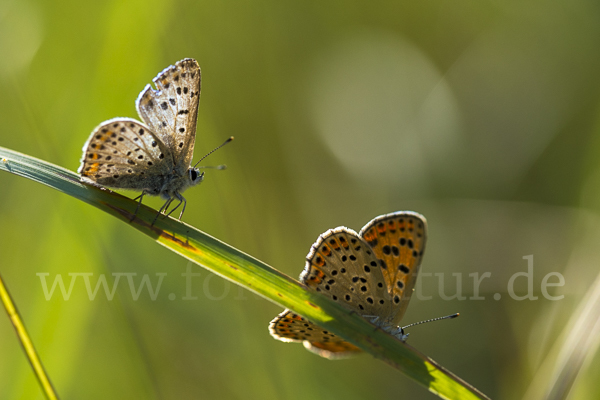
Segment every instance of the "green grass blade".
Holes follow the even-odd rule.
[[[42,364],[26,329],[22,319],[3,280],[2,276],[0,276],[0,299],[16,332],[18,338],[42,389],[47,399],[52,400],[57,400],[58,397]]]
[[[142,205],[135,219],[130,223],[138,203],[117,193],[83,184],[76,173],[31,157],[0,147],[0,169],[31,179],[56,189],[92,205],[124,221],[169,249],[227,279],[246,288],[275,303],[290,309],[332,332],[392,366],[440,397],[447,399],[488,399],[485,395],[426,356],[381,330],[376,330],[373,325],[344,307],[316,293],[311,292],[297,281],[254,258],[184,223],[172,218],[160,218],[151,226],[157,211]]]

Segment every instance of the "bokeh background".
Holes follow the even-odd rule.
[[[422,292],[414,295],[404,321],[408,323],[460,311],[460,319],[411,328],[411,344],[495,399],[541,399],[563,376],[578,376],[570,394],[574,400],[600,397],[597,322],[600,251],[600,6],[595,1],[344,1],[187,1],[165,0],[86,2],[73,1],[0,0],[0,145],[76,170],[83,144],[96,124],[115,116],[137,117],[133,101],[160,70],[187,56],[199,60],[203,77],[195,160],[233,134],[236,140],[206,160],[208,165],[227,164],[227,171],[207,170],[204,184],[185,193],[189,205],[183,220],[295,277],[301,272],[309,247],[324,230],[342,225],[358,230],[377,214],[412,209],[428,217],[429,239],[421,276]],[[214,399],[436,398],[432,394],[381,362],[366,355],[343,361],[324,360],[306,351],[301,345],[281,343],[270,338],[266,326],[281,308],[194,265],[193,300],[184,300],[187,262],[121,222],[81,202],[33,182],[4,172],[0,174],[0,270],[16,301],[57,390],[66,399]],[[110,302],[102,291],[91,302],[79,277],[68,301],[57,292],[46,301],[38,273],[46,273],[49,286],[59,273],[69,285],[69,273],[90,273],[93,286],[101,274],[136,273],[136,288],[145,273],[156,285],[158,273],[167,273],[155,301],[145,292],[135,301],[124,277]],[[42,399],[41,393],[9,322],[0,312],[0,399]],[[549,272],[562,274],[565,285],[550,287],[545,297],[541,285]],[[533,255],[531,289],[525,276],[514,279],[515,297],[508,291],[511,277],[528,270],[528,256]],[[475,293],[472,280],[489,273]],[[158,208],[163,201],[151,198],[147,203]],[[529,292],[537,300],[517,300]],[[556,274],[545,282],[560,283]]]

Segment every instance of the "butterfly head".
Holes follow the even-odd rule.
[[[198,168],[192,167],[188,169],[189,185],[190,186],[194,186],[202,182],[204,178],[204,172],[201,173]]]

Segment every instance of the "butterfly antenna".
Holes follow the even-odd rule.
[[[235,137],[231,136],[223,143],[217,147],[212,150],[200,159],[194,166],[194,168],[203,160],[211,154],[225,145],[232,141],[234,138]],[[223,169],[227,168],[223,165],[221,165],[214,168],[218,169]]]
[[[194,168],[203,169],[215,169],[222,170],[227,169],[227,166],[223,164],[216,166],[199,166]]]
[[[403,330],[409,327],[435,321],[447,319],[452,319],[457,317],[461,314],[457,313],[456,313],[454,314],[435,318],[418,322],[410,324],[401,328]]]

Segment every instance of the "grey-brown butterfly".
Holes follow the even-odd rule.
[[[196,166],[191,166],[195,141],[197,118],[201,84],[201,73],[199,65],[195,59],[186,58],[163,70],[153,81],[156,86],[156,91],[148,84],[140,94],[136,102],[137,111],[143,122],[128,118],[115,118],[104,122],[95,128],[83,148],[83,156],[78,170],[84,182],[114,188],[141,190],[137,211],[145,194],[159,195],[167,200],[158,213],[165,212],[174,200],[180,201],[168,214],[183,204],[180,220],[186,207],[186,199],[180,194],[186,189],[203,181],[204,175]],[[231,137],[217,149],[234,138]],[[200,161],[213,152],[216,148],[203,157]]]

